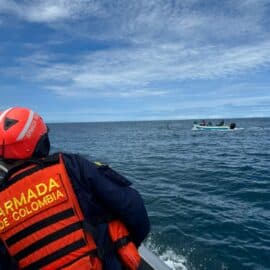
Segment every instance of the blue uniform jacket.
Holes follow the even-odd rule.
[[[112,171],[107,167],[100,167],[78,155],[72,154],[63,154],[64,163],[71,180],[81,208],[87,222],[95,225],[95,237],[96,242],[99,247],[106,247],[103,251],[105,252],[103,262],[103,270],[120,270],[122,267],[115,252],[111,247],[107,228],[106,217],[110,215],[123,221],[129,230],[132,238],[138,247],[148,234],[150,227],[148,216],[142,199],[138,192],[134,189],[130,187],[131,183],[123,177]],[[2,243],[0,243],[0,270],[15,269],[11,259],[7,253]]]

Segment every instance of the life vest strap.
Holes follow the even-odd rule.
[[[86,244],[85,240],[82,238],[77,241],[58,250],[53,253],[46,256],[23,268],[21,269],[24,270],[34,270],[39,269],[47,265],[68,254],[85,246]]]
[[[44,247],[52,242],[64,237],[80,229],[81,229],[81,222],[77,222],[69,225],[60,230],[48,235],[49,236],[44,237],[30,245],[19,251],[18,253],[14,254],[14,256],[18,261],[21,260],[37,250]]]
[[[6,240],[6,243],[8,247],[12,246],[12,245],[26,237],[34,233],[39,230],[40,230],[57,222],[71,217],[75,215],[74,211],[72,208],[68,208],[68,209],[51,216],[47,218],[41,220],[29,226],[13,235]]]
[[[130,242],[131,242],[131,238],[128,234],[127,236],[122,237],[117,240],[113,242],[115,249],[117,250],[126,245]]]
[[[55,270],[60,270],[65,268],[73,264],[78,261],[87,256],[94,257],[98,257],[97,252],[97,250],[93,250],[89,252],[88,252],[73,260],[68,263],[63,265],[63,266],[60,267],[62,268],[58,268]]]

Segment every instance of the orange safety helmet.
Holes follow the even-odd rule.
[[[40,157],[48,155],[50,147],[50,145],[47,133],[48,133],[48,129],[46,125],[40,116],[36,113],[29,109],[25,108],[17,107],[13,107],[15,108],[10,108],[4,111],[0,114],[0,158],[7,159],[26,159],[32,157]]]

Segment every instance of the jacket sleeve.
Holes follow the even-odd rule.
[[[77,159],[72,161],[73,171],[77,165],[79,166],[80,172],[80,179],[76,180],[82,182],[81,185],[84,189],[94,193],[100,203],[110,212],[126,224],[136,245],[139,246],[146,237],[150,230],[150,225],[146,209],[142,198],[138,192],[130,186],[130,182],[117,173],[108,173],[108,171],[99,168],[94,163],[90,162],[86,159],[76,155],[68,158]],[[71,168],[69,163],[69,172]]]

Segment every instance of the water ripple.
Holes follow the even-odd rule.
[[[191,131],[192,121],[169,121],[72,124],[58,124],[50,125],[53,151],[61,151],[79,152],[92,160],[98,160],[108,163],[131,180],[136,188],[140,191],[145,201],[152,225],[152,231],[146,243],[174,269],[212,269],[216,270],[235,269],[239,270],[260,269],[270,269],[270,165],[270,119],[240,119],[235,121],[239,127],[245,128],[229,132],[197,132]]]

